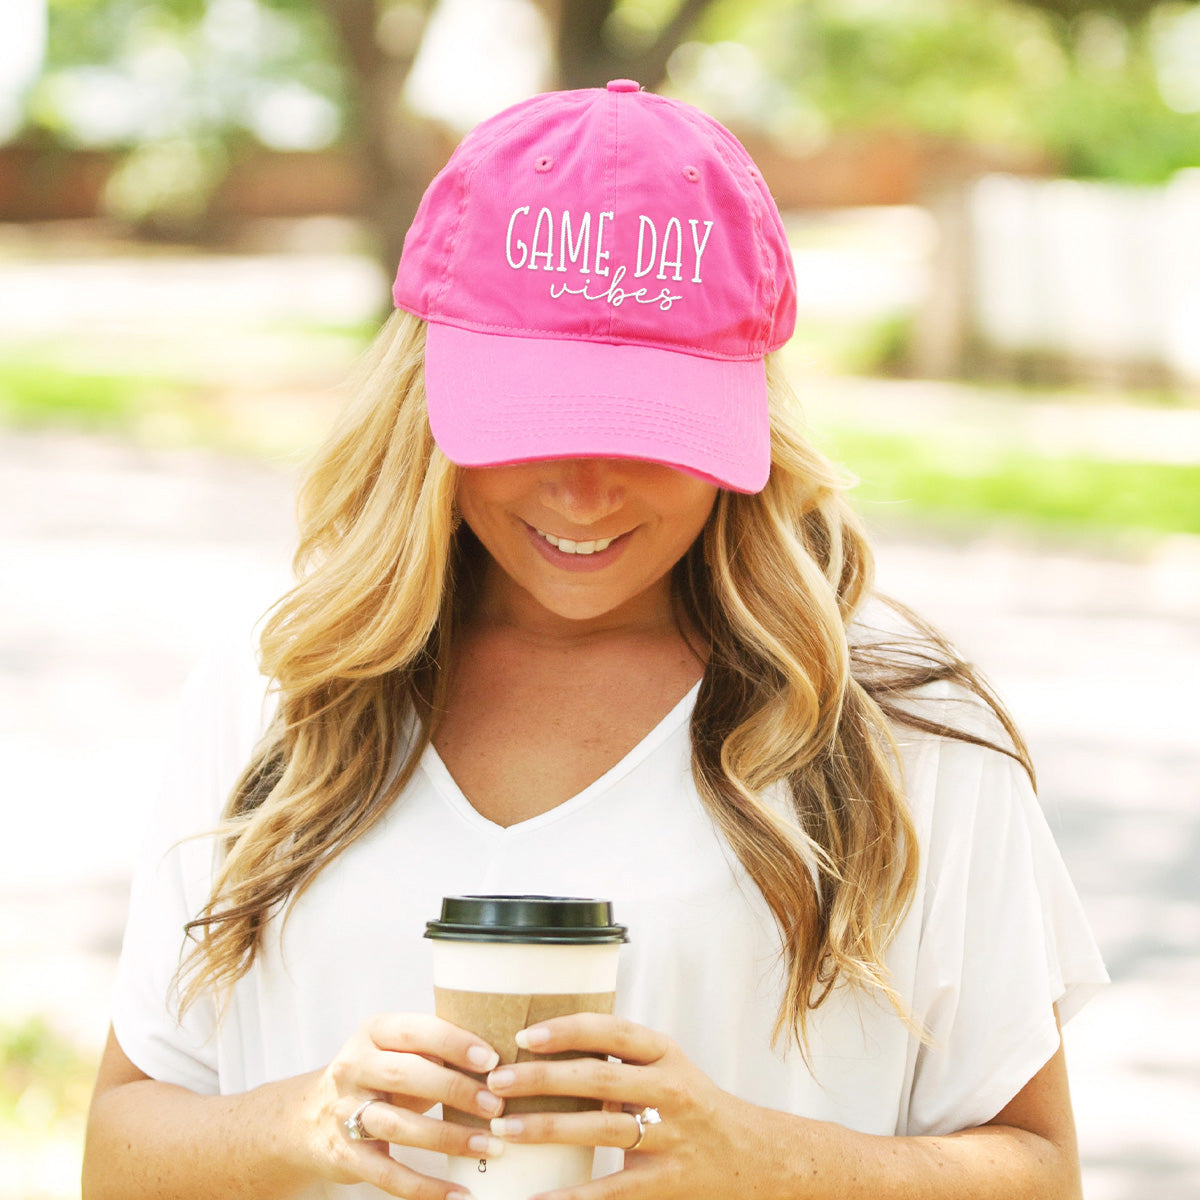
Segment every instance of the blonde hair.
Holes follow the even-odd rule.
[[[692,718],[693,774],[702,800],[769,905],[779,930],[786,983],[776,1026],[805,1050],[807,1018],[839,980],[883,994],[906,1019],[883,957],[916,889],[917,841],[902,789],[892,728],[897,720],[968,740],[984,740],[909,713],[900,702],[913,688],[935,679],[956,679],[995,706],[1012,745],[995,747],[1029,762],[1015,731],[977,676],[925,625],[896,653],[881,645],[852,646],[846,630],[872,587],[872,557],[863,529],[844,499],[845,481],[802,435],[793,398],[776,364],[768,364],[773,465],[766,489],[758,496],[721,492],[704,532],[672,572],[679,619],[699,634],[707,663]],[[185,1006],[206,988],[224,994],[254,963],[268,919],[286,912],[327,864],[380,820],[407,784],[429,740],[442,696],[456,625],[471,605],[474,577],[468,539],[458,533],[453,504],[458,473],[433,443],[426,415],[423,381],[424,324],[403,312],[392,316],[363,365],[354,401],[314,460],[301,491],[297,586],[280,601],[261,634],[261,667],[280,693],[278,711],[228,800],[222,832],[227,850],[209,902],[187,929],[196,942],[183,970]]]

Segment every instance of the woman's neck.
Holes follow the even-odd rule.
[[[548,609],[494,564],[490,562],[485,566],[475,605],[467,623],[477,630],[502,631],[533,643],[566,647],[573,645],[583,646],[628,636],[643,638],[657,633],[678,637],[680,630],[672,599],[669,574],[618,608],[586,618],[567,617]]]

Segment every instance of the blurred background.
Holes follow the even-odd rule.
[[[729,125],[753,153],[781,207],[796,256],[800,316],[786,359],[816,438],[857,478],[858,503],[878,540],[880,585],[938,622],[992,676],[1031,741],[1047,812],[1092,917],[1115,982],[1066,1029],[1089,1200],[1200,1199],[1200,744],[1200,4],[1124,0],[6,0],[0,6],[0,1095],[0,1200],[60,1200],[77,1195],[82,1124],[106,1014],[136,843],[161,770],[175,696],[192,660],[226,629],[246,630],[287,584],[295,470],[341,403],[340,383],[380,322],[403,235],[424,186],[471,124],[535,91],[627,78],[697,104]]]

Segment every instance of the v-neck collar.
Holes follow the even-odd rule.
[[[617,763],[581,791],[546,811],[535,816],[508,826],[503,826],[483,816],[471,803],[448,770],[431,741],[421,757],[420,766],[432,783],[441,798],[467,823],[494,836],[512,835],[532,831],[569,816],[609,789],[613,784],[634,769],[662,745],[691,714],[700,685],[698,680],[671,710]]]

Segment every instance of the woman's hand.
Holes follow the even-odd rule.
[[[667,1036],[620,1018],[588,1013],[549,1020],[518,1034],[518,1043],[535,1054],[568,1051],[612,1056],[621,1062],[590,1058],[523,1062],[490,1072],[488,1087],[500,1097],[562,1095],[586,1097],[604,1102],[602,1109],[576,1113],[523,1114],[492,1121],[493,1132],[514,1143],[564,1143],[615,1147],[626,1150],[625,1170],[573,1189],[557,1191],[537,1200],[602,1200],[646,1197],[655,1200],[702,1200],[706,1197],[729,1197],[734,1188],[746,1198],[756,1191],[749,1177],[754,1141],[754,1107],[717,1087]],[[632,1114],[647,1108],[656,1109],[660,1123],[643,1122],[644,1134]]]
[[[325,1070],[311,1077],[312,1086],[304,1108],[306,1125],[317,1134],[310,1144],[316,1149],[318,1174],[337,1183],[367,1183],[406,1200],[446,1200],[463,1194],[451,1183],[421,1174],[389,1157],[388,1143],[468,1157],[483,1157],[500,1153],[504,1145],[484,1128],[472,1128],[424,1115],[438,1101],[489,1120],[503,1111],[503,1101],[466,1072],[483,1073],[496,1065],[499,1055],[477,1036],[434,1016],[415,1014],[382,1014],[364,1022]],[[368,1101],[359,1118],[366,1140],[351,1140],[344,1123]]]
[[[668,1037],[628,1021],[600,1014],[582,1014],[543,1022],[518,1035],[518,1044],[531,1051],[590,1053],[619,1058],[620,1062],[591,1058],[529,1061],[492,1070],[486,1082],[498,1096],[572,1095],[602,1100],[603,1110],[578,1113],[512,1115],[493,1122],[493,1131],[508,1141],[566,1143],[626,1148],[625,1169],[577,1187],[548,1193],[532,1200],[780,1200],[784,1197],[835,1200],[856,1196],[880,1200],[903,1200],[918,1195],[934,1200],[1033,1200],[1080,1200],[1079,1168],[1062,1047],[989,1123],[946,1135],[910,1136],[875,1135],[750,1104],[718,1088]],[[644,1137],[632,1113],[653,1107],[662,1120],[644,1124]]]

